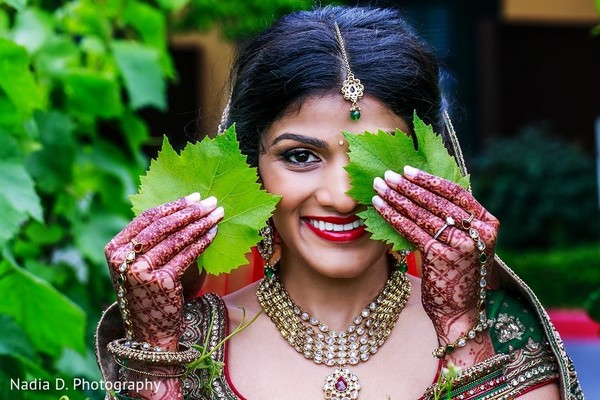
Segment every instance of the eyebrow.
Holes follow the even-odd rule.
[[[316,147],[325,149],[329,146],[326,141],[312,137],[298,134],[290,133],[285,133],[280,135],[274,139],[270,146],[272,146],[283,140],[291,140],[315,146]]]

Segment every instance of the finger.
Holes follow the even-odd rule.
[[[404,171],[404,176],[421,186],[431,191],[435,191],[443,197],[466,211],[470,214],[474,214],[476,218],[490,225],[497,230],[499,226],[498,220],[484,207],[477,201],[469,191],[457,184],[430,174],[424,171],[419,170],[410,166],[405,166]]]
[[[463,231],[454,227],[446,227],[442,233],[445,236],[443,242],[439,237],[435,239],[432,237],[436,234],[426,230],[413,220],[394,208],[382,198],[378,196],[374,196],[372,202],[376,209],[389,224],[403,236],[422,250],[426,251],[432,246],[436,246],[440,245],[454,248],[462,254],[469,254],[474,251],[475,245],[472,239]],[[444,224],[438,218],[439,231]]]
[[[377,195],[372,198],[372,203],[380,215],[397,231],[408,240],[422,250],[428,242],[432,240],[432,237],[414,222],[399,212],[378,195]]]
[[[442,178],[436,176],[410,166],[404,166],[404,176],[411,181],[418,185],[436,193],[464,209],[474,213],[477,218],[483,217],[479,213],[484,209],[473,197],[468,191],[459,185]]]
[[[189,205],[196,203],[200,201],[200,193],[192,193],[192,194],[147,210],[143,212],[135,218],[105,246],[105,252],[106,257],[108,260],[115,249],[128,243],[142,230],[157,219],[178,211]]]
[[[392,171],[386,171],[384,176],[387,184],[406,197],[426,208],[439,217],[444,218],[449,215],[461,220],[468,218],[470,214],[462,208],[453,203],[440,195],[436,194],[437,190],[423,187],[410,181],[404,177]]]
[[[207,216],[191,223],[180,230],[166,237],[154,247],[140,257],[140,261],[144,260],[147,265],[146,268],[152,270],[159,268],[166,264],[172,258],[207,232],[220,221],[221,221],[224,215],[224,211],[222,207],[218,207]]]
[[[166,263],[162,269],[172,271],[173,276],[180,278],[183,274],[188,266],[194,263],[212,242],[217,234],[218,229],[218,225],[215,225],[205,234],[201,236],[172,258]]]
[[[426,180],[428,184],[422,184],[419,182],[414,182],[392,171],[386,171],[385,178],[388,185],[412,200],[418,203],[439,217],[443,219],[450,216],[462,225],[462,220],[468,220],[472,215],[479,220],[491,225],[492,230],[497,230],[499,226],[499,221],[477,202],[470,193],[458,185],[443,179],[413,168],[409,166],[408,171],[418,171],[419,179]],[[427,179],[423,178],[422,174],[429,178]]]
[[[449,226],[453,226],[454,222],[452,218],[446,218],[446,221],[394,190],[390,188],[383,179],[376,177],[373,185],[376,192],[381,197],[396,210],[419,226],[431,236],[436,239],[442,242],[447,242]]]
[[[146,252],[171,234],[184,228],[191,223],[199,220],[211,213],[217,206],[217,199],[212,196],[197,203],[192,204],[179,211],[156,220],[136,235],[132,240],[138,243],[143,244],[144,252]]]
[[[379,177],[374,180],[374,187],[377,193],[392,206],[421,227],[432,236],[432,238],[449,245],[464,248],[465,239],[468,241],[468,229],[461,230],[464,220],[469,220],[470,215],[445,199],[430,192],[414,184],[389,170],[385,177],[391,177],[403,193],[410,192],[413,196],[414,201],[393,189]],[[497,236],[497,229],[487,223],[470,218],[469,226],[478,230],[482,239],[490,247],[494,244]],[[434,213],[428,210],[433,209]]]

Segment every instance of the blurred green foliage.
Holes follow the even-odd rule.
[[[585,305],[589,316],[596,321],[600,323],[600,288],[591,294],[588,298]]]
[[[519,135],[511,138],[502,138],[492,141],[473,163],[472,174],[473,189],[477,199],[501,221],[499,236],[498,251],[515,271],[533,290],[545,306],[586,308],[598,318],[598,300],[590,297],[600,286],[600,212],[594,159],[576,147],[546,134],[542,127],[524,129]]]
[[[472,174],[473,191],[480,202],[501,221],[498,247],[508,249],[549,249],[575,246],[582,243],[597,243],[600,239],[600,213],[594,159],[575,146],[554,138],[541,129],[531,128],[512,138],[502,138],[492,141],[473,163]]]
[[[564,307],[583,308],[589,301],[591,294],[600,289],[600,241],[591,244],[575,245],[565,248],[556,248],[549,251],[545,250],[515,251],[498,251],[501,257],[531,288],[543,304],[548,307]]]
[[[268,27],[279,16],[293,11],[311,8],[315,0],[232,0],[225,1],[213,0],[174,0],[156,0],[162,4],[172,4],[174,8],[179,3],[187,3],[176,16],[173,21],[175,28],[179,30],[200,29],[205,29],[211,26],[217,21],[225,37],[232,39],[241,40],[251,37]],[[317,2],[323,5],[328,4],[339,4],[343,1],[330,1]]]
[[[73,377],[100,379],[92,351],[93,331],[101,312],[114,298],[103,253],[104,246],[132,217],[128,195],[135,193],[139,175],[146,169],[147,161],[141,147],[148,139],[148,126],[138,113],[144,108],[167,109],[166,86],[176,75],[168,48],[168,35],[176,31],[204,29],[221,20],[227,37],[254,33],[285,12],[311,6],[311,1],[287,0],[268,1],[160,0],[80,0],[66,1],[0,0],[0,240],[0,289],[3,294],[0,308],[0,399],[56,399],[65,393],[70,399],[103,398],[103,394],[70,390]],[[59,391],[10,391],[10,379],[31,380],[35,378],[53,380],[58,377],[66,380],[67,389]]]

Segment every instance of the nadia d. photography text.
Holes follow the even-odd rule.
[[[133,390],[137,391],[146,390],[158,391],[160,383],[147,380],[143,380],[134,382],[107,382],[103,380],[89,380],[82,378],[74,378],[70,381],[60,378],[56,378],[52,380],[46,380],[37,378],[32,380],[14,379],[10,379],[10,390],[15,391],[35,391],[66,390],[103,391],[114,391],[118,392],[126,390]]]

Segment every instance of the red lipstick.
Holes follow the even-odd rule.
[[[303,221],[307,227],[319,237],[325,240],[341,243],[348,242],[358,239],[363,236],[366,232],[361,220],[354,215],[346,217],[326,216],[311,216],[303,218]],[[355,221],[360,221],[361,223],[358,227],[346,228],[342,228],[341,225],[345,225],[355,223]],[[322,229],[324,223],[334,224],[336,228],[329,227],[329,229]],[[320,227],[314,226],[313,221],[319,222]]]

